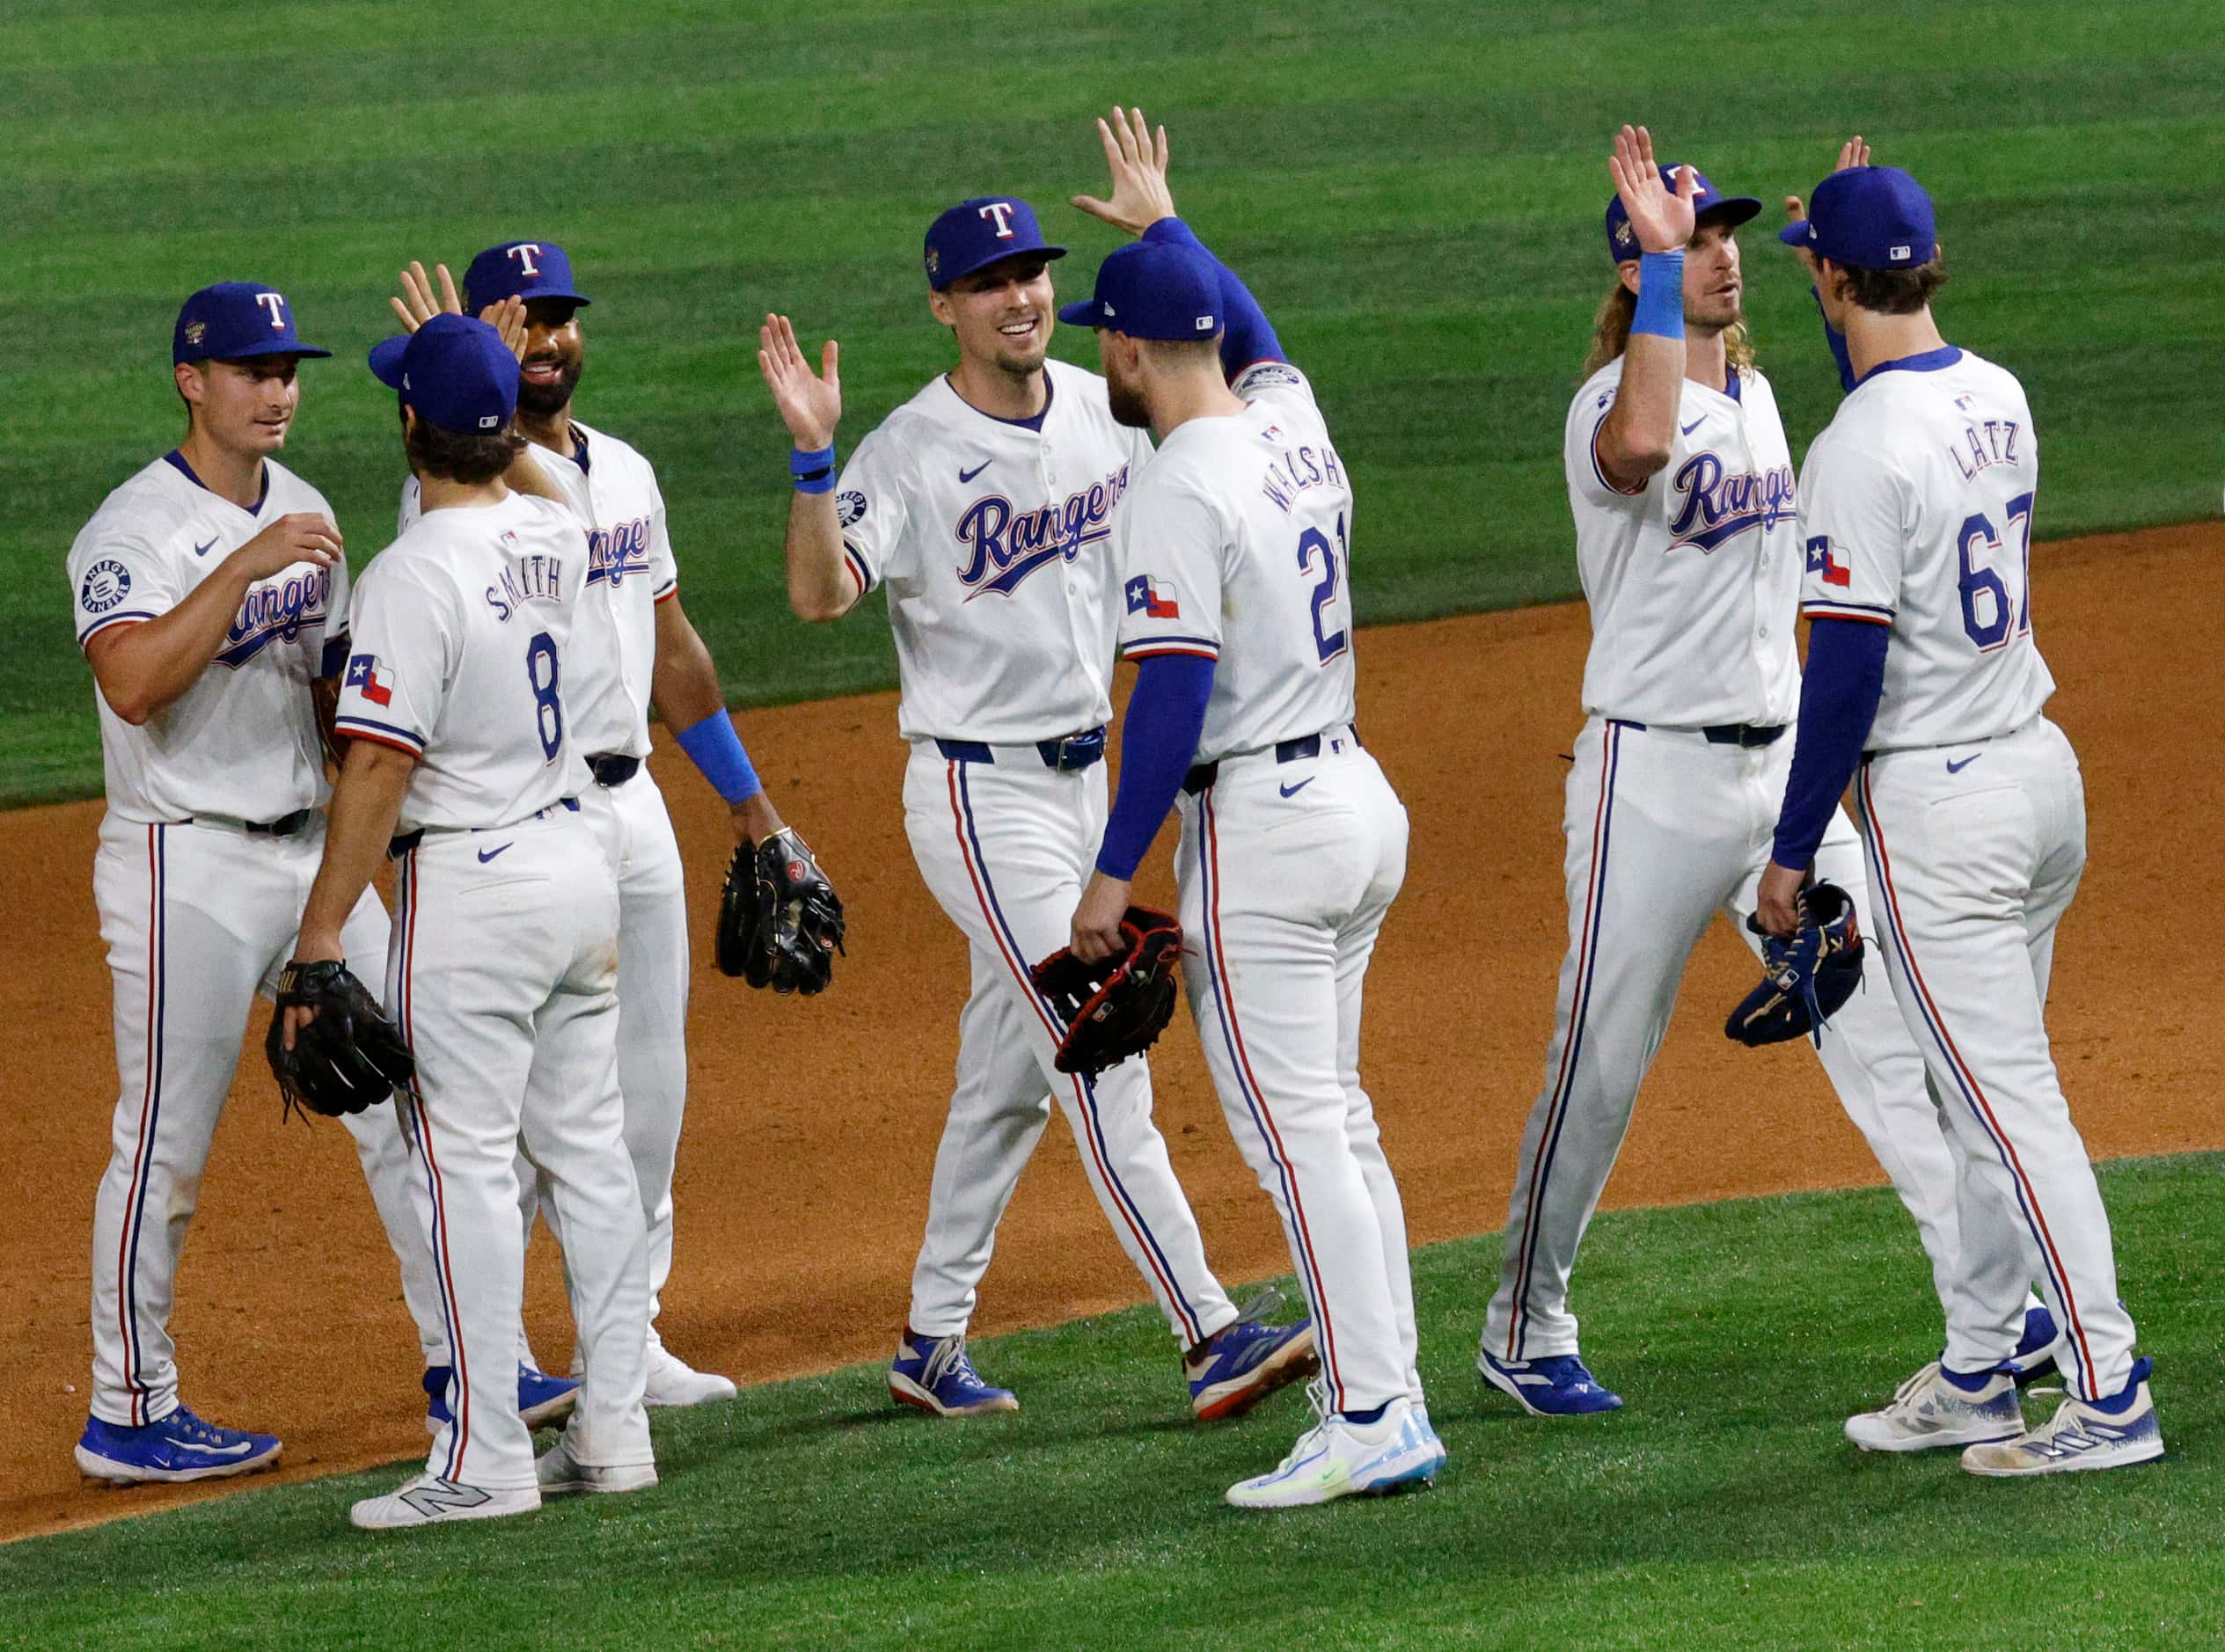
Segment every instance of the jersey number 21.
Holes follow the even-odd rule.
[[[1343,517],[1340,512],[1336,523],[1336,545],[1317,528],[1308,528],[1300,535],[1297,548],[1297,564],[1301,574],[1308,573],[1317,554],[1322,567],[1312,597],[1311,612],[1313,634],[1321,663],[1325,665],[1346,651],[1349,633],[1343,628],[1326,633],[1324,612],[1338,596],[1342,555],[1349,560]]]

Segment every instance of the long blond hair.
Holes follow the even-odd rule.
[[[1587,379],[1602,367],[1621,356],[1627,348],[1637,298],[1619,279],[1597,308],[1593,332],[1581,376]],[[1752,371],[1755,366],[1754,355],[1746,326],[1743,320],[1726,329],[1723,334],[1728,364],[1732,371]]]

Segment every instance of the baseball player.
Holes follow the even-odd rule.
[[[1564,822],[1569,935],[1544,1077],[1519,1148],[1499,1283],[1481,1336],[1479,1374],[1534,1415],[1611,1411],[1622,1404],[1583,1363],[1567,1290],[1576,1253],[1627,1131],[1638,1087],[1665,1031],[1689,953],[1718,910],[1743,928],[1766,856],[1763,833],[1782,793],[1798,689],[1795,475],[1772,392],[1746,343],[1738,228],[1761,209],[1756,199],[1724,196],[1693,166],[1656,167],[1649,133],[1625,126],[1615,140],[1606,230],[1619,279],[1602,306],[1588,371],[1567,415],[1563,464],[1593,634],[1582,690],[1586,720],[1566,786]],[[1882,990],[1855,993],[1823,1033],[1819,1057],[1836,1091],[1915,1221],[1943,1300],[1958,1246],[1953,1166],[1917,1056]],[[1820,871],[1863,903],[1866,888],[1852,827],[1833,813],[1821,838]],[[2023,1361],[2041,1363],[2055,1332],[2040,1314]]]
[[[97,682],[107,803],[94,866],[94,894],[114,987],[113,1025],[120,1079],[110,1159],[96,1199],[92,1261],[93,1395],[75,1458],[84,1473],[116,1482],[220,1478],[273,1466],[282,1452],[277,1437],[205,1423],[180,1401],[169,1321],[175,1269],[253,996],[272,987],[297,925],[323,837],[326,785],[319,720],[346,649],[348,578],[340,531],[322,495],[276,461],[299,406],[298,362],[330,354],[300,340],[289,302],[269,284],[238,281],[201,289],[181,307],[173,334],[173,378],[189,418],[185,440],[112,493],[77,538],[68,561],[78,637]],[[423,1341],[438,1334],[430,1258],[411,1203],[406,1150],[391,1112],[377,1110],[347,1120]],[[336,916],[358,952],[384,946],[384,910],[368,893]]]
[[[576,289],[567,249],[547,239],[508,241],[483,249],[469,264],[457,307],[479,314],[513,297],[524,304],[526,323],[516,426],[544,481],[572,508],[589,533],[589,596],[596,610],[582,618],[568,666],[575,737],[594,778],[581,807],[617,866],[621,904],[619,1061],[627,1148],[633,1159],[648,1234],[651,1306],[646,1403],[682,1407],[736,1397],[729,1378],[696,1371],[664,1347],[654,1324],[673,1258],[672,1181],[686,1093],[685,1023],[690,981],[685,901],[679,848],[661,792],[648,769],[651,703],[731,809],[736,837],[756,845],[785,830],[736,732],[712,657],[683,609],[662,498],[650,462],[627,442],[576,420],[571,408],[585,362],[579,311],[591,302]],[[421,270],[410,272],[395,309],[407,325],[435,312]],[[417,518],[417,481],[406,481],[399,518],[404,530]],[[526,1220],[553,1207],[525,1181]]]
[[[1943,1357],[1909,1379],[1884,1410],[1848,1419],[1848,1435],[1875,1450],[1962,1445],[1965,1468],[1995,1477],[2113,1467],[2160,1457],[2164,1449],[2133,1324],[2119,1299],[2108,1217],[2051,1057],[2043,1017],[2055,934],[2087,859],[2083,784],[2068,741],[2041,713],[2055,685],[2034,641],[2030,568],[2038,446],[2026,394],[2012,374],[1943,340],[1929,302],[1943,279],[1931,201],[1898,168],[1857,165],[1826,178],[1784,238],[1809,252],[1827,320],[1845,336],[1855,384],[1810,452],[1803,481],[1804,611],[1811,623],[1798,738],[1759,900],[1759,917],[1773,933],[1791,932],[1797,895],[1851,774],[1894,996],[1956,1137],[1961,1235]],[[2032,1254],[2062,1340],[2056,1357],[2068,1395],[2049,1422],[2027,1431],[2009,1368],[2024,1322],[2022,1298]]]
[[[1278,1212],[1316,1324],[1322,1377],[1313,1387],[1319,1419],[1275,1470],[1229,1488],[1235,1506],[1276,1509],[1426,1484],[1446,1460],[1424,1404],[1402,1206],[1358,1070],[1363,982],[1379,930],[1404,877],[1409,831],[1404,808],[1354,731],[1355,683],[1349,578],[1354,494],[1312,391],[1249,294],[1176,217],[1166,181],[1167,139],[1134,110],[1101,125],[1115,177],[1112,200],[1082,204],[1141,238],[1105,259],[1091,300],[1062,309],[1061,320],[1095,327],[1114,417],[1157,434],[1160,451],[1132,489],[1119,530],[1122,647],[1141,664],[1125,729],[1120,791],[1070,931],[1077,956],[1102,959],[1116,949],[1133,874],[1180,791],[1182,830],[1177,859],[1188,999],[1232,1133]]]
[[[1269,1327],[1238,1312],[1207,1267],[1198,1231],[1152,1119],[1149,1069],[1138,1058],[1091,1078],[1058,1073],[1053,1051],[1065,1027],[1028,982],[1029,967],[1058,948],[1105,816],[1103,753],[1120,582],[1109,545],[1120,503],[1151,451],[1143,436],[1115,422],[1102,378],[1046,356],[1055,312],[1049,265],[1064,249],[1046,245],[1028,202],[1004,195],[964,201],[935,218],[924,242],[930,312],[954,333],[959,359],[866,438],[837,481],[838,347],[830,340],[815,375],[784,316],[766,318],[759,363],[795,444],[786,555],[792,607],[806,620],[831,621],[885,585],[903,687],[898,725],[911,749],[904,790],[907,834],[926,886],[970,943],[972,991],[961,1017],[957,1082],[935,1164],[907,1321],[889,1378],[894,1399],[945,1417],[1018,1408],[1014,1394],[977,1377],[963,1339],[1002,1211],[1057,1100],[1066,1111],[1091,1187],[1125,1253],[1147,1282],[1182,1350],[1194,1413],[1205,1421],[1234,1414],[1312,1368],[1312,1327]]]
[[[424,1474],[352,1508],[354,1524],[372,1530],[503,1516],[537,1508],[544,1493],[629,1491],[656,1481],[642,1397],[648,1295],[644,1218],[623,1139],[617,1069],[618,897],[612,869],[576,800],[590,780],[567,728],[564,664],[589,590],[587,537],[566,508],[508,490],[519,364],[490,325],[443,315],[373,353],[374,371],[399,392],[410,465],[420,482],[422,518],[373,562],[356,591],[336,727],[353,742],[334,795],[325,855],[303,915],[297,961],[345,958],[340,917],[357,903],[384,852],[401,862],[385,996],[416,1058],[407,1126],[423,1173],[418,1196],[435,1258],[454,1379]],[[584,1355],[584,1378],[565,1434],[537,1466],[514,1385],[524,1250],[516,1164],[520,1141],[564,1213],[567,1276]]]

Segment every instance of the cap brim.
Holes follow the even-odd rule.
[[[1058,321],[1065,325],[1093,327],[1097,325],[1096,306],[1094,298],[1059,306],[1057,312]]]
[[[1810,221],[1804,219],[1786,226],[1779,230],[1777,238],[1786,245],[1804,249],[1811,246]]]
[[[940,277],[934,283],[934,290],[945,290],[958,281],[997,264],[1030,257],[1040,258],[1047,261],[1063,258],[1068,252],[1065,247],[1047,245],[998,253],[963,268]]]
[[[370,369],[382,384],[399,391],[403,384],[402,358],[408,342],[407,334],[383,340],[370,351],[368,360]]]
[[[327,358],[333,355],[331,351],[298,343],[277,345],[238,352],[222,356],[205,356],[200,359],[249,360],[279,356],[291,356],[298,358]]]
[[[1758,199],[1747,197],[1722,198],[1698,214],[1698,223],[1720,223],[1733,226],[1745,223],[1760,214],[1764,204]]]

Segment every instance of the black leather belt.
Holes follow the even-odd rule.
[[[227,822],[235,824],[248,835],[285,837],[295,835],[308,825],[316,814],[314,809],[304,808],[266,822]],[[188,817],[182,823],[194,823],[194,817]]]
[[[618,787],[631,780],[640,770],[642,761],[635,757],[611,754],[589,757],[587,763],[595,783],[607,789]]]
[[[1734,745],[1745,748],[1767,747],[1779,739],[1786,731],[1785,725],[1768,726],[1734,724],[1704,727],[1702,731],[1709,743]]]
[[[1046,767],[1055,771],[1070,771],[1087,769],[1104,758],[1107,729],[1102,725],[1083,732],[1034,743]],[[993,749],[985,742],[936,739],[938,750],[947,760],[994,764]]]
[[[391,838],[386,852],[391,859],[399,859],[421,845],[430,829],[422,827]],[[543,819],[557,807],[576,814],[581,807],[575,798],[565,798],[524,818],[530,821]],[[511,830],[520,822],[513,822],[511,827],[479,827],[465,829],[440,829],[445,830],[463,830],[476,833]]]
[[[1273,750],[1277,764],[1318,757],[1321,746],[1321,736],[1317,734],[1277,743]],[[1186,793],[1195,796],[1214,782],[1220,764],[1218,761],[1193,766],[1185,776],[1183,789]]]

